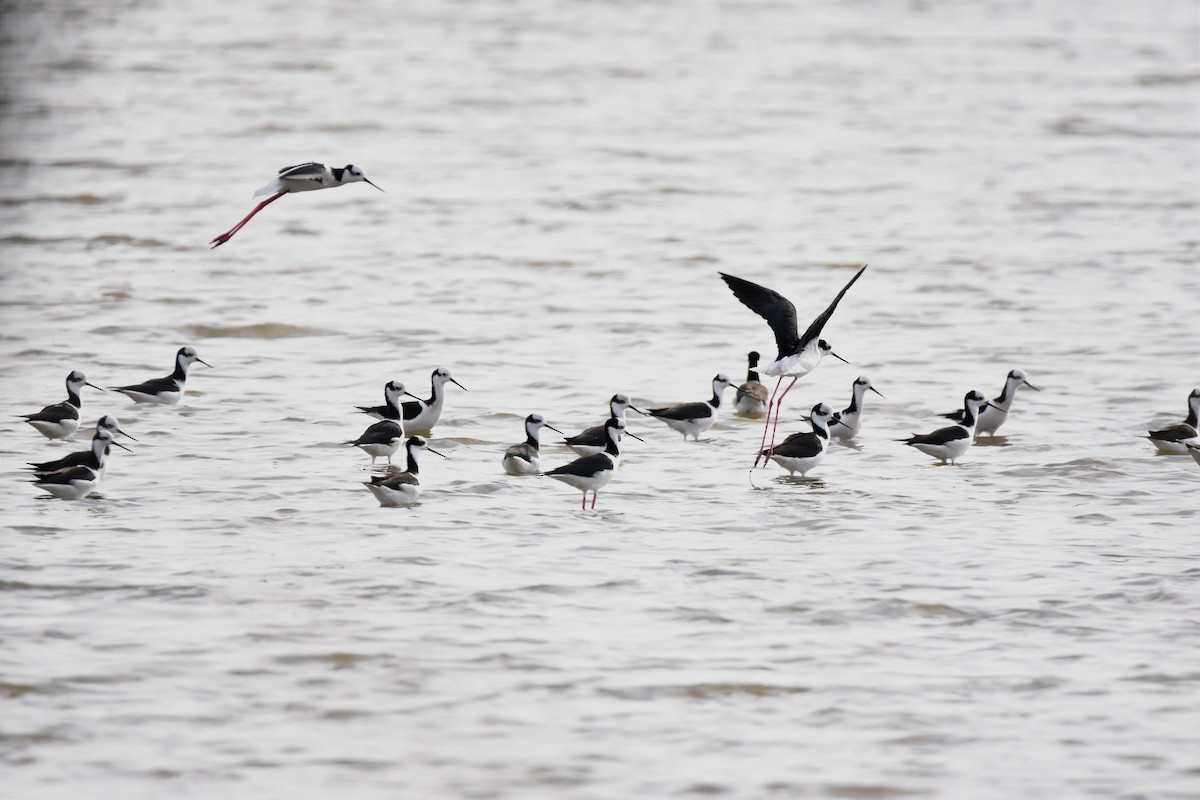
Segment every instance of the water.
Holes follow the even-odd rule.
[[[3,288],[4,480],[0,750],[6,797],[731,797],[1200,797],[1196,464],[1155,454],[1139,434],[1184,416],[1186,395],[1198,382],[1200,41],[1194,3],[518,3],[290,4],[54,3],[7,5],[3,25]],[[643,406],[703,398],[716,371],[742,377],[746,350],[771,350],[769,331],[716,278],[720,269],[781,289],[810,319],[863,261],[871,264],[825,332],[852,367],[831,360],[790,394],[783,429],[819,400],[843,408],[856,374],[875,382],[858,448],[835,446],[809,482],[747,472],[759,424],[725,416],[700,445],[636,417],[626,462],[592,514],[560,483],[503,476],[498,460],[532,410],[570,433],[601,420],[614,391]],[[102,386],[164,375],[180,345],[193,344],[216,369],[195,368],[180,407],[143,408],[89,389],[85,418],[111,412],[143,443],[116,455],[100,497],[71,504],[39,497],[20,467],[82,445],[49,443],[12,416],[60,399],[64,374],[77,367]],[[398,377],[422,394],[439,364],[457,377],[432,444],[452,459],[424,458],[422,504],[383,510],[360,485],[371,473],[364,455],[343,445],[368,423],[352,407],[380,402],[384,382]],[[994,396],[1014,366],[1044,391],[1021,393],[1001,439],[947,468],[891,440],[934,428],[970,387]],[[275,168],[312,159],[361,165],[387,195],[360,185],[280,200],[216,252],[205,243],[239,219]],[[570,457],[547,446],[547,466]]]

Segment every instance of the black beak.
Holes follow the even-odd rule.
[[[1036,391],[1041,391],[1039,388],[1033,385],[1027,381],[1024,381],[1024,385],[1031,389],[1035,390]]]
[[[461,388],[465,391],[467,391],[465,387],[456,380],[452,378],[448,380]]]
[[[829,354],[840,360],[841,360],[845,363],[849,364],[851,363],[836,353],[831,350]]]
[[[207,362],[206,362],[201,359],[197,358],[196,361],[210,368],[213,368],[212,365]]]
[[[365,182],[382,192],[384,192],[384,190],[383,190],[368,179],[367,180],[364,176],[363,181]]]
[[[882,398],[886,399],[884,395],[872,386],[873,387],[869,387],[869,390],[875,393],[881,397]]]
[[[112,440],[108,443],[113,446],[119,447],[128,451],[132,452],[130,449],[119,443],[114,440]]]
[[[105,390],[89,382],[85,382],[84,386],[88,386],[94,388],[95,388],[101,391],[105,391]]]
[[[544,427],[561,435],[566,435],[563,432],[554,427],[547,424],[545,424]]]
[[[136,442],[140,442],[140,441],[118,428],[116,432]]]
[[[448,456],[440,452],[435,450],[427,445],[423,448],[429,452],[442,457],[448,459]]]
[[[627,430],[624,430],[622,433],[644,443],[645,440],[638,436]]]

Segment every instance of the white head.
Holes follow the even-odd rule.
[[[974,416],[978,411],[980,406],[988,404],[984,395],[977,390],[973,390],[964,395],[964,407],[970,411]]]
[[[825,339],[819,339],[817,343],[817,351],[821,357],[828,355],[831,355],[847,364],[851,363],[833,351],[832,347]]]
[[[114,445],[128,451],[130,449],[115,441],[115,433],[111,431],[99,428],[93,440],[93,449],[99,455],[103,456],[108,454],[109,447]]]
[[[811,408],[809,419],[815,431],[827,432],[828,424],[830,419],[833,415],[833,410],[827,403],[819,403]]]
[[[210,367],[212,366],[199,357],[196,349],[191,346],[186,346],[179,349],[177,353],[177,362],[185,371],[193,363],[198,362]]]
[[[728,388],[734,385],[730,377],[724,373],[720,373],[714,377],[712,385],[713,387],[714,394],[720,395],[724,389]]]
[[[1021,369],[1013,369],[1008,374],[1007,379],[1014,388],[1024,385],[1036,391],[1040,391],[1037,387],[1028,382],[1026,375]]]
[[[440,367],[432,372],[432,381],[439,389],[448,382],[453,383],[466,391],[466,389],[452,377],[449,368]]]
[[[118,419],[111,415],[104,415],[96,423],[97,437],[101,431],[106,431],[112,434],[120,434],[132,440],[137,441],[136,439],[120,429]]]
[[[406,444],[407,453],[416,461],[417,453],[421,450],[425,450],[445,458],[445,455],[429,447],[427,442],[422,436],[414,436],[409,438]]]
[[[88,382],[84,373],[78,370],[73,370],[67,377],[65,382],[68,393],[72,395],[78,395],[84,385],[99,389],[100,388]]]
[[[396,380],[391,380],[385,386],[385,399],[393,405],[398,405],[400,396],[416,397],[408,392],[404,384]]]
[[[854,390],[864,396],[865,392],[869,390],[883,397],[882,393],[875,389],[869,378],[865,376],[859,376],[854,382]]]
[[[360,182],[365,182],[382,192],[383,190],[368,179],[361,168],[352,164],[350,164],[343,168],[341,178],[341,183]]]
[[[630,398],[624,394],[619,393],[613,395],[610,401],[610,416],[623,419],[625,409],[631,409],[640,413],[644,413],[632,405]]]

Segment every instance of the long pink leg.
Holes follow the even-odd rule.
[[[586,507],[587,499],[587,493],[586,489],[583,493],[583,498],[581,504],[581,510],[586,510],[587,506]]]
[[[773,451],[782,403],[786,395],[795,384],[799,377],[794,377],[793,380],[780,396],[776,406],[775,417],[775,422],[772,431],[771,440],[766,458],[769,459]]]
[[[287,193],[286,191],[280,191],[258,205],[244,218],[236,225],[228,231],[211,240],[213,248],[217,247],[231,239],[248,221],[264,208]]]
[[[593,493],[593,497],[591,507],[592,510],[594,510],[596,501],[598,494],[594,489]]]
[[[780,376],[772,393],[768,405],[768,410],[764,427],[763,435],[760,447],[756,453],[756,458],[754,467],[757,467],[761,459],[761,454],[766,446],[767,431],[770,425],[771,415],[775,400],[775,396],[781,384],[783,376]]]

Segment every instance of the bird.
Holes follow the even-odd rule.
[[[36,413],[19,416],[45,437],[52,440],[67,439],[79,429],[80,420],[81,398],[80,394],[82,387],[87,386],[104,391],[87,380],[85,374],[78,370],[73,370],[66,378],[67,399],[62,402],[46,406]]]
[[[505,472],[510,475],[532,475],[540,472],[540,464],[539,453],[540,448],[539,435],[540,428],[544,427],[561,434],[559,430],[548,424],[542,415],[533,412],[525,420],[526,441],[522,443],[515,444],[507,448],[502,459],[502,465]]]
[[[114,445],[123,449],[129,449],[113,440],[114,433],[106,429],[99,429],[95,437],[101,441],[93,450],[98,453],[99,464],[95,467],[84,465],[66,467],[55,471],[37,475],[33,482],[39,488],[60,499],[69,500],[79,500],[94,491],[105,471],[105,461],[109,453],[109,446]]]
[[[376,419],[383,420],[387,419],[402,420],[402,412],[399,397],[405,395],[419,399],[405,391],[405,387],[401,382],[393,380],[385,384],[384,390],[385,404],[380,406],[365,407],[359,406],[359,410]]]
[[[1003,388],[999,396],[990,401],[988,406],[979,412],[976,429],[977,435],[984,434],[993,435],[1006,420],[1017,391],[1022,385],[1037,391],[1041,390],[1027,381],[1026,373],[1019,369],[1013,369],[1008,374]],[[955,411],[939,415],[945,418],[961,422],[964,412],[963,408]]]
[[[673,429],[683,434],[685,442],[690,435],[697,441],[700,434],[707,430],[714,424],[721,404],[723,391],[733,385],[731,380],[724,372],[713,377],[712,384],[713,397],[707,401],[677,404],[672,406],[650,409],[645,413],[661,420]]]
[[[101,479],[104,475],[104,461],[102,452],[112,437],[105,438],[100,435],[101,430],[123,435],[134,441],[138,440],[120,429],[117,419],[109,414],[98,419],[95,432],[89,450],[75,452],[58,459],[38,463],[29,462],[29,467],[37,474],[45,474],[76,466],[87,466],[99,472]]]
[[[928,434],[913,434],[908,440],[898,440],[938,459],[943,463],[953,464],[971,446],[980,408],[989,404],[981,392],[973,390],[964,395],[964,418],[957,424],[938,429]]]
[[[607,435],[604,423],[587,428],[579,434],[563,439],[564,443],[573,451],[582,456],[596,454],[604,451],[607,443]],[[624,421],[626,408],[641,413],[645,413],[633,406],[628,395],[619,393],[613,395],[609,402],[610,418],[620,419]]]
[[[766,387],[760,382],[757,368],[761,355],[756,351],[751,351],[748,355],[748,369],[746,381],[737,387],[734,405],[734,411],[739,415],[756,418],[762,416],[766,410],[769,393]]]
[[[1188,397],[1188,414],[1186,419],[1182,422],[1157,431],[1150,431],[1147,437],[1155,446],[1160,453],[1169,454],[1185,454],[1189,452],[1187,446],[1189,442],[1200,443],[1197,430],[1200,414],[1200,387],[1192,390]]]
[[[427,441],[419,436],[412,436],[406,442],[407,463],[406,471],[383,476],[373,476],[364,485],[378,500],[382,507],[399,507],[415,504],[421,490],[418,475],[419,470],[417,454],[422,448],[446,459],[445,455],[429,447]]]
[[[183,396],[189,367],[193,363],[198,362],[211,368],[213,367],[199,357],[195,348],[190,346],[184,346],[177,351],[174,370],[172,374],[163,378],[152,379],[143,383],[120,387],[109,387],[115,391],[124,394],[135,402],[140,403],[171,405],[177,404]]]
[[[644,441],[633,433],[625,430],[625,421],[611,417],[604,425],[606,436],[606,446],[603,452],[582,457],[562,466],[540,474],[558,480],[583,492],[581,509],[587,509],[587,491],[593,491],[591,509],[595,508],[598,490],[606,486],[612,479],[619,466],[620,460],[619,440],[622,432],[639,441]]]
[[[768,402],[762,442],[765,446],[773,412],[775,421],[771,436],[772,445],[778,425],[778,416],[783,400],[798,379],[814,370],[825,355],[831,355],[845,362],[820,335],[841,300],[849,289],[861,276],[867,267],[863,265],[839,292],[826,309],[812,321],[803,334],[799,334],[795,305],[778,292],[735,276],[719,273],[737,299],[765,320],[773,331],[777,346],[777,357],[760,371],[767,376],[779,376]],[[775,397],[783,378],[793,378],[776,402]],[[755,462],[755,468],[762,457],[760,453]]]
[[[829,428],[829,435],[834,438],[848,440],[854,438],[861,429],[861,416],[866,392],[871,391],[884,397],[872,384],[868,377],[860,376],[852,383],[852,395],[850,403],[845,410],[833,414],[831,421],[838,424],[831,424]]]
[[[812,426],[812,431],[793,434],[777,445],[769,452],[763,451],[761,455],[775,461],[792,475],[799,471],[803,478],[809,471],[822,461],[829,444],[830,426],[834,413],[828,404],[819,403],[812,408],[808,418]]]
[[[466,389],[451,376],[450,370],[444,367],[439,367],[433,371],[431,378],[431,397],[427,400],[416,399],[402,403],[401,409],[403,416],[402,422],[406,435],[428,435],[439,420],[444,402],[444,387],[446,383],[452,383],[466,391]]]
[[[255,192],[254,197],[270,194],[270,197],[259,204],[234,227],[211,240],[210,244],[215,248],[227,242],[260,211],[268,205],[286,194],[332,188],[355,182],[365,182],[382,192],[382,189],[367,179],[361,168],[351,164],[341,168],[331,168],[315,162],[309,162],[280,169],[275,179]]]

